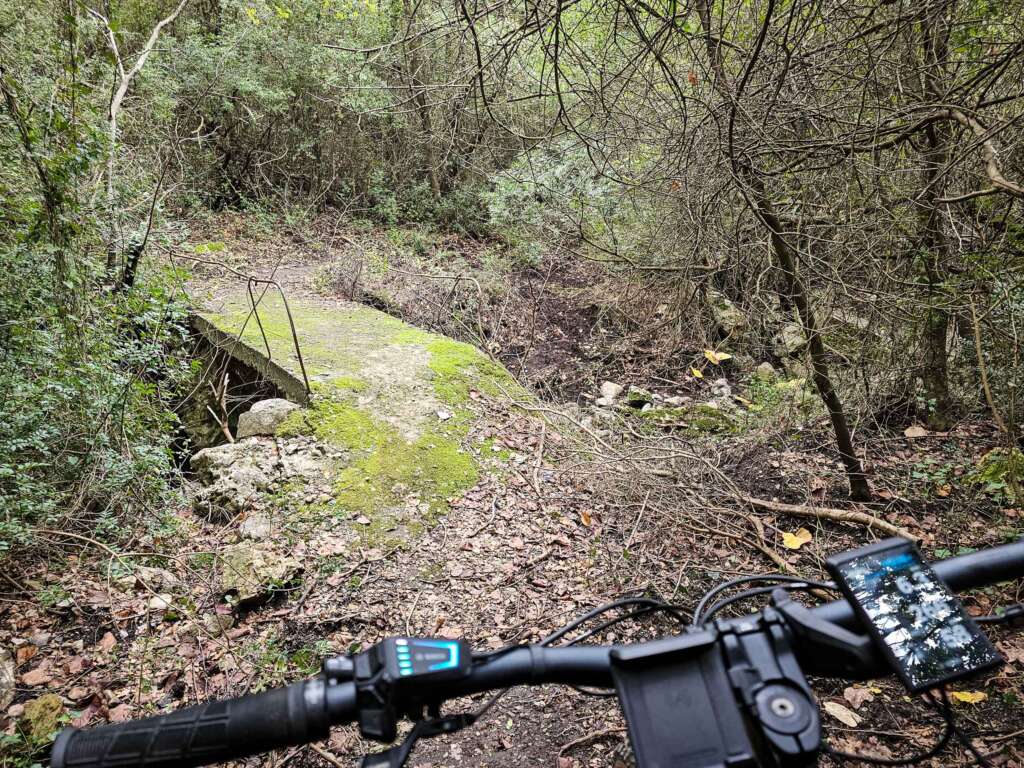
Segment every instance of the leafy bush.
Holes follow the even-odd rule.
[[[980,459],[976,468],[969,478],[971,482],[981,486],[985,492],[997,497],[1002,497],[1013,503],[1020,497],[1024,478],[1024,454],[1018,449],[997,448],[988,452]]]
[[[43,251],[23,245],[6,245],[0,253],[6,279],[0,285],[0,389],[6,394],[0,402],[0,518],[0,553],[31,540],[35,528],[66,528],[70,522],[99,531],[108,539],[127,511],[142,509],[168,491],[167,478],[173,467],[169,444],[175,421],[170,405],[175,383],[181,380],[189,365],[167,349],[181,341],[185,333],[183,309],[162,292],[161,281],[150,281],[126,297],[98,297],[73,321],[78,332],[72,339],[53,311],[50,290],[54,278]]]

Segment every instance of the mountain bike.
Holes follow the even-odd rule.
[[[638,768],[734,768],[811,766],[824,754],[884,765],[908,765],[935,756],[957,738],[982,766],[987,760],[957,725],[945,687],[950,681],[995,668],[1003,662],[978,625],[1020,622],[1024,617],[1022,603],[973,620],[953,594],[1024,576],[1024,540],[928,564],[905,539],[890,539],[827,560],[831,581],[816,581],[789,575],[746,576],[728,581],[707,592],[689,619],[681,607],[647,596],[628,597],[596,608],[538,642],[476,653],[465,640],[392,636],[358,653],[327,658],[319,675],[284,688],[188,707],[161,716],[85,729],[67,728],[58,735],[51,752],[51,768],[189,767],[214,764],[326,739],[332,726],[356,722],[363,737],[383,743],[395,742],[403,719],[414,724],[398,745],[363,758],[362,768],[402,768],[418,740],[457,732],[482,718],[511,686],[559,684],[618,696]],[[863,681],[895,674],[934,710],[942,727],[932,747],[908,757],[887,758],[838,752],[823,739],[820,713],[807,676]],[[587,645],[587,641],[620,621],[662,612],[687,626],[676,634],[637,644]],[[751,598],[769,601],[758,613],[723,619],[722,610]],[[468,711],[442,715],[444,702],[497,691]],[[810,607],[795,594],[821,595],[826,590],[842,597]]]

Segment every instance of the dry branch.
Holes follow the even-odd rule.
[[[876,529],[894,536],[898,536],[917,541],[918,537],[900,527],[877,518],[870,514],[860,511],[792,504],[770,501],[748,496],[740,496],[741,501],[753,507],[786,514],[860,524],[872,529]]]

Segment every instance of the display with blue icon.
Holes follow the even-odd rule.
[[[471,655],[464,641],[438,638],[397,637],[384,641],[384,653],[385,663],[391,676],[399,680],[413,678],[420,680],[427,678],[434,680],[457,679],[467,674],[471,663]]]

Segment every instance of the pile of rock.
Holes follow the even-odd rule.
[[[622,385],[609,381],[604,381],[600,387],[600,395],[595,401],[595,405],[601,408],[613,408],[617,406],[642,412],[648,411],[658,406],[679,407],[692,402],[692,398],[685,396],[664,396],[658,393],[652,393],[634,385],[629,386],[628,390]]]

